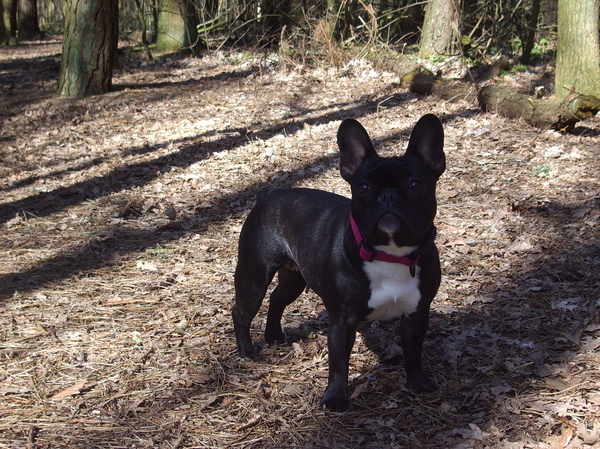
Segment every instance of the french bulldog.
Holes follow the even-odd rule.
[[[435,245],[436,182],[445,169],[444,134],[441,122],[434,114],[426,114],[414,126],[405,155],[390,157],[378,156],[367,132],[357,120],[347,119],[342,122],[337,133],[341,175],[351,186],[351,199],[324,191],[300,188],[288,189],[268,189],[260,193],[241,230],[235,279],[235,303],[232,314],[237,344],[241,357],[257,358],[250,334],[251,322],[256,315],[274,275],[278,273],[278,284],[271,294],[265,331],[266,343],[279,344],[287,341],[280,325],[284,309],[308,287],[321,296],[329,316],[328,349],[328,384],[321,401],[330,411],[343,412],[349,408],[348,385],[349,361],[358,323],[362,320],[383,320],[401,317],[401,340],[408,386],[416,392],[438,391],[438,385],[423,372],[421,361],[422,348],[428,327],[430,305],[439,287],[441,274],[438,251]]]

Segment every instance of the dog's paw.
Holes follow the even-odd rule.
[[[329,411],[339,413],[345,412],[350,407],[350,402],[346,393],[345,392],[335,391],[335,389],[328,387],[325,392],[320,402],[320,406],[325,406]]]
[[[437,383],[424,374],[420,374],[418,375],[408,376],[407,383],[410,389],[417,393],[429,393],[436,392],[440,390],[440,388]]]
[[[271,346],[275,346],[284,344],[288,343],[288,339],[281,329],[273,331],[265,331],[265,340],[267,344]]]
[[[261,354],[260,348],[256,347],[250,343],[249,345],[242,345],[238,346],[238,350],[239,356],[243,358],[253,360],[257,360],[260,356],[260,352]]]

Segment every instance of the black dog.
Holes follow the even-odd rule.
[[[272,189],[261,192],[241,231],[238,263],[235,275],[236,299],[233,314],[235,333],[240,355],[251,358],[256,356],[250,336],[250,326],[276,272],[280,281],[270,297],[265,337],[269,344],[286,342],[280,323],[285,307],[295,300],[307,286],[316,292],[324,301],[330,320],[328,339],[329,361],[329,382],[321,402],[331,411],[341,412],[349,408],[348,387],[349,359],[354,342],[357,324],[363,319],[378,320],[401,317],[401,335],[408,385],[417,392],[434,391],[439,388],[421,369],[421,352],[429,321],[429,309],[440,283],[440,266],[438,252],[433,242],[435,235],[434,218],[436,214],[436,182],[445,169],[443,126],[435,115],[428,114],[420,119],[413,130],[406,153],[400,157],[383,158],[378,156],[365,129],[354,119],[343,120],[336,136],[341,154],[341,176],[351,184],[352,200],[325,191],[306,189]]]

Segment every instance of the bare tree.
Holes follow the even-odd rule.
[[[158,25],[156,45],[156,51],[161,52],[177,52],[189,47],[193,49],[198,45],[198,36],[197,29],[198,21],[193,3],[189,0],[158,0]]]
[[[0,0],[0,45],[15,45],[17,42],[15,37],[16,33],[15,20],[16,4],[16,0]]]
[[[460,24],[462,4],[462,0],[431,0],[428,4],[426,9],[420,44],[420,55],[425,56],[429,54],[455,54],[459,51],[460,39]]]
[[[41,38],[41,31],[39,26],[37,0],[18,0],[17,5],[17,27],[19,40],[33,40]]]
[[[530,14],[530,19],[527,26],[527,32],[526,37],[523,48],[523,52],[520,60],[522,64],[528,64],[530,60],[532,50],[534,46],[536,34],[540,12],[541,0],[532,0],[532,4]]]
[[[61,70],[58,91],[59,95],[71,97],[79,97],[109,92],[112,84],[112,73],[116,54],[118,39],[118,0],[69,0],[66,11]]]
[[[600,50],[598,22],[599,18],[599,0],[558,0],[558,29],[557,56],[555,78],[555,88],[557,98],[562,98],[572,91],[582,94],[591,95],[600,98]]]

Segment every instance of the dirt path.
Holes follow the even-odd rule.
[[[542,131],[480,111],[474,105],[445,103],[403,92],[393,74],[376,72],[360,60],[340,69],[277,70],[272,59],[236,54],[150,62],[123,60],[112,93],[79,101],[53,98],[59,67],[59,43],[44,42],[0,51],[0,193],[0,447],[173,448],[191,447],[292,448],[592,448],[600,444],[599,197],[600,117],[587,121],[571,135]],[[335,134],[341,118],[359,118],[383,154],[402,153],[415,120],[431,111],[444,120],[448,168],[439,185],[438,244],[445,274],[434,308],[423,357],[442,388],[440,395],[417,396],[406,389],[395,322],[362,326],[351,360],[352,409],[343,415],[328,414],[317,405],[327,381],[326,322],[319,299],[306,293],[285,313],[285,327],[299,330],[308,337],[289,346],[265,349],[262,360],[251,363],[237,358],[230,316],[238,232],[258,190],[265,185],[308,186],[348,195],[347,185],[339,178]],[[501,81],[528,90],[538,75],[534,73],[515,80],[509,74]],[[260,339],[265,313],[256,322],[254,340]]]

